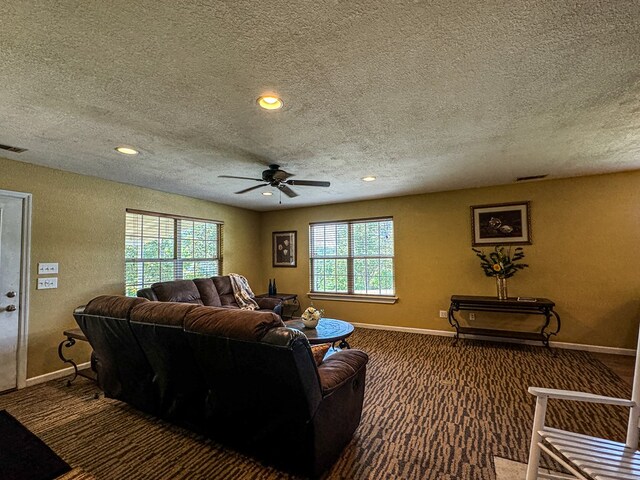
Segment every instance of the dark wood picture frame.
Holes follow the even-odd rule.
[[[520,245],[531,244],[531,232],[530,201],[515,202],[487,205],[471,206],[471,222],[472,246],[506,245]]]
[[[297,231],[279,231],[272,233],[272,251],[273,267],[288,267],[293,268],[297,266]]]

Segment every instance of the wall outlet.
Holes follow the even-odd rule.
[[[56,277],[48,277],[46,278],[38,278],[37,289],[56,289],[57,287],[58,278]]]
[[[54,274],[58,273],[58,263],[38,263],[38,274]]]
[[[476,319],[476,314],[474,313],[470,313],[469,316],[469,320],[471,321],[475,321]]]
[[[440,310],[439,313],[439,317],[442,318],[448,318],[448,312],[445,310]]]

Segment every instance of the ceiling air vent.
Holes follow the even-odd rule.
[[[549,174],[544,174],[542,175],[535,175],[531,176],[517,177],[516,180],[517,182],[533,180],[537,180],[546,178],[548,175]]]
[[[22,153],[26,151],[27,151],[27,149],[11,146],[0,144],[0,149],[10,151],[16,153]]]

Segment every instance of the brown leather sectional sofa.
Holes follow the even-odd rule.
[[[351,438],[360,421],[363,402],[367,354],[354,349],[337,352],[316,366],[307,339],[300,331],[286,327],[276,313],[204,306],[195,304],[150,301],[146,299],[117,296],[102,296],[75,310],[74,315],[94,350],[99,384],[106,396],[124,401],[139,409],[198,432],[287,471],[314,477],[331,467]]]
[[[226,308],[239,308],[234,295],[229,275],[189,280],[178,280],[153,283],[151,287],[138,290],[137,296],[154,301],[189,303]],[[254,298],[260,310],[273,311],[281,316],[282,309],[281,300],[274,298]]]

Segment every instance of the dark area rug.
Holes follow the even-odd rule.
[[[50,448],[41,440],[31,432],[5,410],[1,410],[0,415],[0,478],[4,480],[50,480],[70,471],[70,466],[65,462]]]

